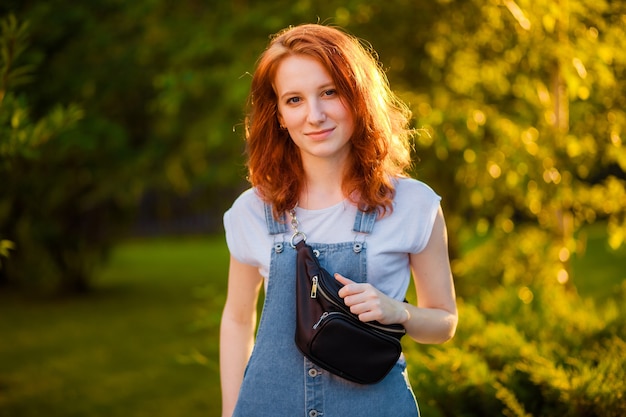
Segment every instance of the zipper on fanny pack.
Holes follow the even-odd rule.
[[[374,329],[378,333],[382,333],[386,337],[392,337],[387,333],[396,333],[403,334],[406,332],[403,330],[390,329],[367,322],[361,322],[353,316],[339,311],[335,312],[324,312],[313,326],[313,330],[316,330],[322,323],[325,320],[332,315],[337,315],[342,316],[349,320],[363,324]]]
[[[316,298],[317,296],[318,280],[318,276],[316,275],[311,278],[312,280],[312,287],[311,291],[310,298]]]
[[[313,325],[313,329],[317,329],[317,328],[325,318],[329,316],[331,314],[328,312],[324,312],[320,317],[318,321]]]

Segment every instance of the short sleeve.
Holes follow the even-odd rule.
[[[422,182],[412,179],[402,179],[397,185],[393,217],[395,217],[396,223],[394,229],[396,229],[409,253],[420,253],[427,245],[433,230],[434,224],[440,205],[441,197],[432,190],[429,186]]]
[[[231,255],[240,262],[259,267],[261,265],[263,254],[261,251],[266,246],[261,244],[268,239],[268,235],[264,215],[263,203],[253,189],[249,189],[243,193],[236,199],[231,208],[224,213],[223,219],[225,232],[226,242]]]

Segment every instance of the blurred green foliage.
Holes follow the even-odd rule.
[[[360,1],[297,2],[219,1],[215,3],[144,1],[130,3],[100,0],[88,3],[54,0],[45,2],[8,2],[0,10],[18,16],[5,21],[15,33],[3,32],[2,119],[3,179],[0,227],[3,237],[16,242],[12,270],[3,273],[24,282],[33,274],[53,283],[74,275],[75,287],[87,286],[92,264],[120,237],[145,193],[154,196],[148,211],[156,217],[172,216],[174,199],[181,197],[191,200],[189,211],[213,213],[219,229],[219,215],[244,186],[242,112],[255,59],[270,35],[286,25],[314,21],[337,24],[374,44],[394,88],[413,107],[416,127],[426,130],[417,138],[415,175],[433,185],[444,197],[454,258],[459,258],[461,247],[476,235],[489,237],[479,256],[455,260],[455,272],[460,278],[486,266],[482,256],[502,260],[479,272],[494,283],[551,278],[569,281],[568,259],[583,247],[575,234],[582,224],[607,217],[611,247],[621,247],[626,236],[625,148],[623,141],[626,52],[624,30],[625,6],[618,2],[478,0],[438,1],[423,4],[401,0],[371,4]],[[47,267],[27,272],[23,265],[35,255]],[[19,129],[32,132],[28,141],[20,139]]]
[[[415,174],[442,195],[447,218],[453,266],[462,308],[459,335],[452,344],[426,349],[423,373],[436,382],[433,409],[443,415],[472,414],[462,404],[479,403],[480,414],[503,415],[622,415],[620,378],[623,361],[616,353],[625,340],[621,307],[589,304],[578,295],[571,260],[585,255],[587,240],[583,225],[601,220],[607,227],[607,242],[613,251],[624,247],[626,236],[626,149],[623,138],[626,121],[626,3],[606,0],[436,0],[431,2],[339,0],[171,2],[161,0],[76,2],[54,0],[2,2],[0,117],[0,238],[3,242],[0,282],[29,283],[45,289],[85,290],[93,271],[133,222],[142,197],[151,195],[149,214],[161,218],[172,217],[176,200],[187,199],[190,211],[213,213],[217,231],[221,214],[244,185],[243,108],[255,60],[271,34],[288,25],[316,21],[339,25],[370,43],[379,54],[394,90],[412,106],[417,129]],[[598,377],[610,382],[602,393],[590,382]]]
[[[411,376],[424,403],[425,414],[436,416],[483,415],[526,416],[622,416],[626,411],[625,393],[626,389],[626,361],[621,353],[626,346],[623,335],[626,330],[623,305],[614,300],[598,312],[590,300],[583,302],[560,287],[544,288],[540,291],[534,291],[534,302],[526,304],[519,300],[520,293],[511,287],[501,287],[496,290],[481,292],[481,301],[477,305],[460,303],[462,322],[456,338],[444,347],[424,347],[425,354],[419,356],[415,347],[408,348],[408,356],[415,358],[411,362]]]

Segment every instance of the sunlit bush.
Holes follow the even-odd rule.
[[[626,359],[623,354],[626,343],[623,338],[626,327],[625,308],[612,302],[601,308],[581,299],[561,286],[539,286],[528,290],[533,292],[533,299],[529,303],[520,296],[520,286],[511,285],[480,293],[477,305],[460,303],[461,320],[457,336],[449,344],[428,347],[409,345],[408,352],[412,379],[418,396],[425,399],[422,408],[430,415],[453,416],[465,415],[548,416],[561,415],[586,417],[593,416],[622,416],[626,411]]]

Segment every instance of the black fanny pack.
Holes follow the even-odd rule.
[[[328,272],[321,267],[310,246],[303,240],[295,245],[297,252],[296,281],[296,327],[295,342],[302,353],[314,363],[324,369],[345,379],[362,384],[370,384],[378,382],[386,376],[400,357],[402,350],[400,341],[406,332],[401,324],[384,325],[375,321],[362,323],[337,294],[342,285]]]

